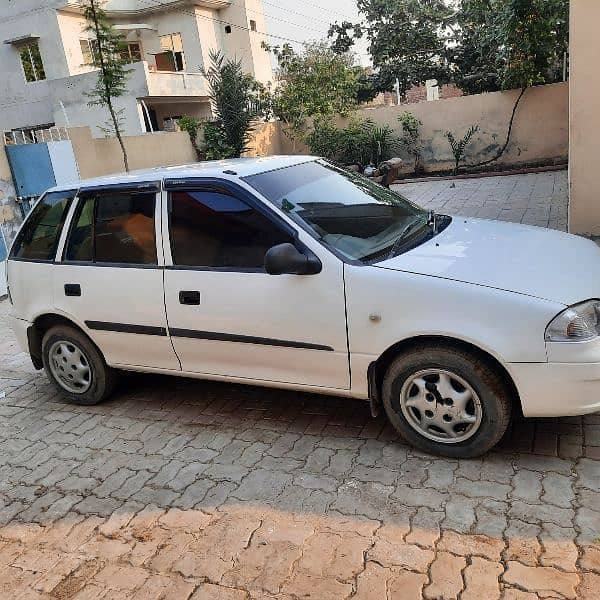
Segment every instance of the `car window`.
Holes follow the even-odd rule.
[[[205,190],[201,191],[173,191],[170,196],[170,233],[173,265],[215,268],[263,269],[265,253],[272,247],[292,240],[291,236],[264,215],[236,197],[221,190]]]
[[[49,192],[36,205],[27,219],[12,248],[11,258],[17,258],[33,260],[50,261],[54,260],[60,236],[69,207],[75,195],[75,191]]]
[[[128,264],[156,264],[157,260],[154,219],[156,198],[154,193],[116,192],[102,192],[82,198],[74,219],[74,224],[70,233],[65,256],[65,260],[103,263]]]
[[[93,249],[92,228],[94,205],[94,198],[80,199],[80,204],[74,218],[74,224],[70,233],[65,257],[67,260],[84,261],[93,261]]]

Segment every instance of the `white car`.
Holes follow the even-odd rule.
[[[538,228],[428,213],[400,195],[315,157],[286,156],[206,163],[107,177],[49,190],[35,206],[12,246],[8,262],[11,322],[20,344],[71,402],[94,405],[113,391],[117,370],[152,372],[301,390],[369,400],[375,415],[382,406],[392,424],[410,443],[425,451],[457,457],[480,456],[500,440],[515,412],[530,416],[577,415],[600,411],[600,249],[590,240]]]

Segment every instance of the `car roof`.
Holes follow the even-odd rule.
[[[165,179],[194,178],[200,177],[228,179],[233,180],[256,174],[279,169],[307,162],[317,160],[316,156],[282,155],[256,158],[240,158],[215,161],[208,161],[176,166],[158,167],[76,181],[54,187],[47,191],[69,190],[90,187],[151,182]]]

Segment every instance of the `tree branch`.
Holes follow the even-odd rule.
[[[475,168],[487,165],[499,159],[505,152],[510,142],[511,135],[514,123],[514,121],[517,109],[527,89],[525,86],[521,91],[514,105],[509,123],[506,140],[504,144],[496,154],[496,155],[491,158],[486,160],[479,163],[468,165],[464,168]]]

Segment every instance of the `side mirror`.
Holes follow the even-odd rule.
[[[311,253],[308,255],[301,253],[292,243],[284,243],[273,247],[268,250],[265,256],[265,269],[268,274],[273,275],[289,274],[306,275],[316,274],[322,271],[322,265],[318,257]]]

